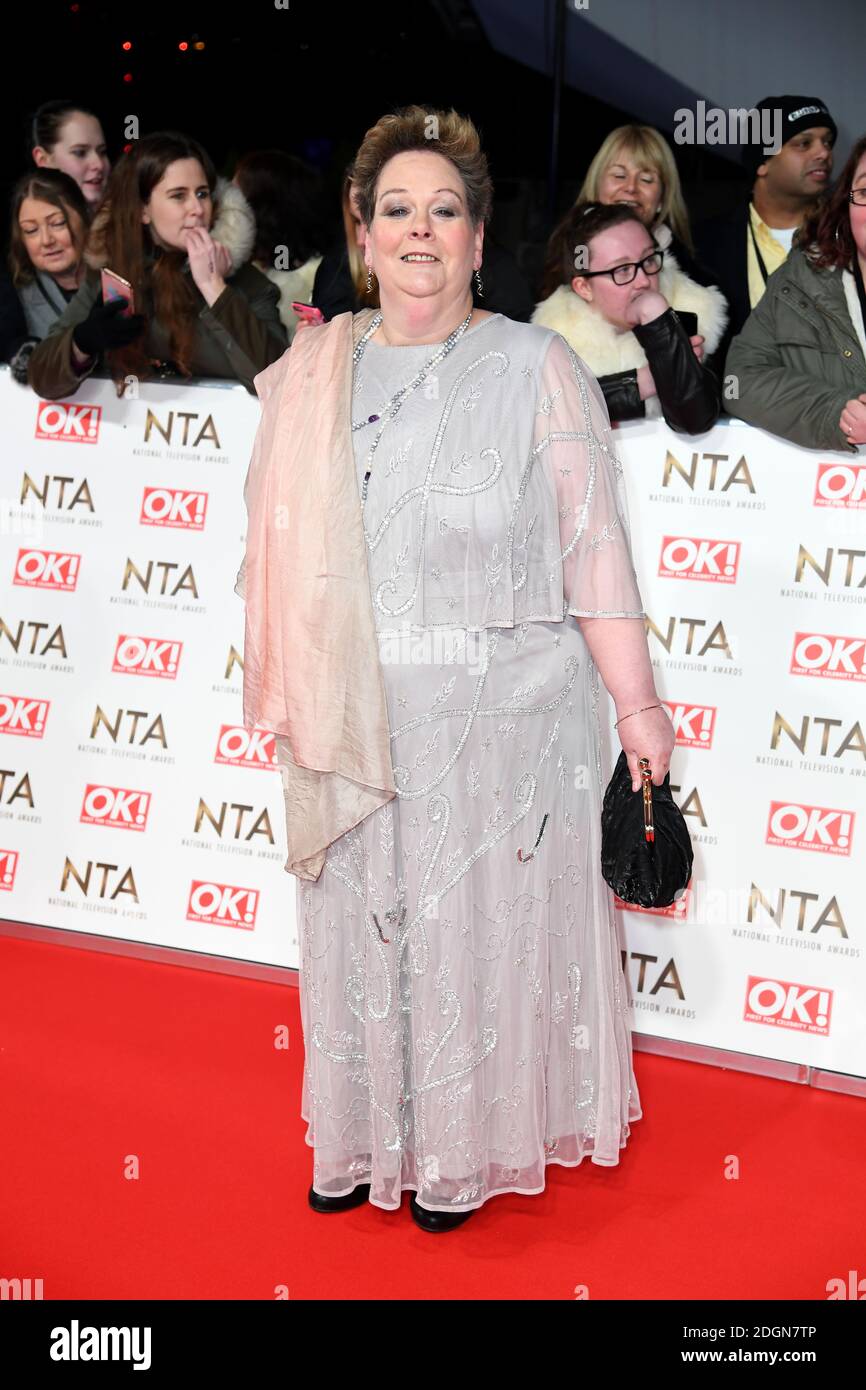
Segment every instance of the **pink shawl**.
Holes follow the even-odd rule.
[[[390,729],[373,612],[350,425],[353,347],[373,315],[341,313],[326,325],[301,330],[286,353],[254,378],[263,407],[244,491],[248,517],[246,552],[235,590],[245,601],[243,708],[245,725],[274,731],[285,797],[287,849],[286,871],[306,881],[319,879],[328,844],[396,795],[390,751]]]

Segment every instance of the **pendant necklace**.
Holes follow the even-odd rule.
[[[458,328],[452,332],[437,351],[411,381],[402,387],[378,413],[372,414],[364,420],[351,422],[352,431],[356,431],[381,420],[381,424],[366,458],[361,496],[362,508],[365,504],[373,457],[380,441],[386,425],[395,418],[408,395],[424,381],[431,370],[446,357],[466,330],[472,317],[473,308]],[[382,322],[382,313],[378,312],[359,341],[353,352],[353,366],[358,366],[367,343]]]

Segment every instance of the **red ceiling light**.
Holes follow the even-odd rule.
[[[130,51],[132,47],[132,43],[130,41],[126,41],[122,43],[122,49],[125,51]]]
[[[133,75],[128,72],[123,75],[123,81],[126,83],[131,83],[133,79]]]
[[[189,46],[187,42],[183,41],[178,44],[179,51],[187,51],[188,47]]]

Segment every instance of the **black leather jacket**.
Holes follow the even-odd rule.
[[[719,381],[712,371],[697,360],[685,329],[671,307],[649,324],[635,326],[632,331],[643,349],[655,383],[664,419],[672,430],[687,434],[698,434],[709,430],[719,417],[721,409],[721,393]],[[636,369],[598,377],[612,422],[645,417],[645,402],[640,398]]]

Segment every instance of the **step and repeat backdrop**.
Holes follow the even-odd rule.
[[[6,919],[287,967],[299,964],[295,878],[284,872],[282,791],[272,735],[242,726],[243,607],[233,588],[245,541],[243,486],[260,404],[239,385],[142,385],[135,399],[118,399],[111,382],[90,379],[68,402],[44,402],[1,370],[0,401],[4,445],[0,465],[0,911]],[[657,684],[677,730],[671,782],[696,846],[694,876],[683,898],[669,910],[648,912],[620,907],[635,1030],[865,1076],[862,835],[866,834],[866,461],[854,454],[821,456],[732,421],[692,440],[643,421],[615,431],[626,480],[633,543]]]
[[[141,385],[139,399],[118,399],[112,382],[91,379],[67,402],[45,402],[1,372],[3,559],[0,569],[0,887],[5,917],[258,962],[298,964],[294,879],[284,872],[282,791],[271,735],[242,727],[243,604],[232,590],[244,550],[243,486],[260,408],[244,387]]]
[[[661,912],[623,911],[636,1029],[864,1076],[866,1070],[864,923],[866,805],[866,460],[855,453],[821,456],[733,420],[695,439],[677,435],[658,423],[634,423],[615,432],[626,481],[635,562],[648,619],[648,640],[657,682],[677,731],[670,783],[694,841],[693,882],[680,902]]]

